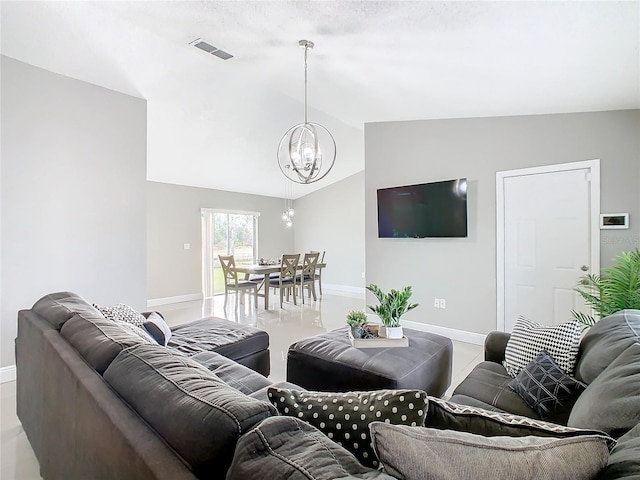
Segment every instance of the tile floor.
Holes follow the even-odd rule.
[[[255,310],[250,301],[237,305],[232,294],[225,309],[224,296],[219,296],[212,300],[165,305],[154,308],[162,313],[170,325],[176,325],[208,316],[224,317],[237,322],[256,326],[267,331],[270,337],[271,365],[270,379],[277,381],[286,379],[286,354],[289,345],[299,339],[344,326],[344,317],[349,310],[365,308],[364,296],[325,291],[323,297],[319,297],[317,302],[306,300],[304,307],[299,301],[297,306],[286,302],[283,309],[278,308],[278,298],[274,294],[270,299],[271,310],[264,311],[261,298],[259,308]],[[8,382],[0,385],[0,480],[40,480],[37,461],[15,414],[16,408],[15,382]],[[453,374],[452,385],[444,396],[450,395],[453,389],[470,371],[474,366],[482,360],[483,350],[481,346],[454,341]]]

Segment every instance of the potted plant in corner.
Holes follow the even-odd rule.
[[[366,289],[373,293],[379,301],[379,305],[375,306],[368,305],[368,308],[379,316],[384,327],[384,332],[381,331],[380,336],[384,336],[395,339],[403,337],[402,327],[400,325],[400,318],[407,312],[418,306],[418,304],[410,304],[409,299],[412,294],[411,286],[406,286],[401,290],[392,289],[389,293],[384,293],[376,284],[370,284]]]
[[[623,252],[615,258],[615,266],[601,269],[602,275],[590,274],[584,276],[576,290],[593,310],[598,319],[602,318],[624,309],[640,309],[640,248],[629,252]],[[587,326],[592,326],[597,320],[590,315],[573,310],[573,316]]]
[[[365,334],[366,330],[367,319],[365,311],[359,310],[361,311],[352,310],[347,314],[346,321],[351,328],[351,332],[354,338],[363,338]]]

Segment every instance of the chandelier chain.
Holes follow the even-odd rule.
[[[308,48],[309,48],[308,44],[305,44],[304,49],[304,124],[308,123],[307,108],[307,60]]]

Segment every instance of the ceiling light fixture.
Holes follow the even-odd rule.
[[[308,121],[307,116],[307,60],[308,50],[314,47],[314,43],[307,40],[300,40],[298,45],[304,49],[304,122],[291,127],[284,135],[280,141],[277,154],[279,167],[285,176],[296,183],[307,184],[315,182],[325,177],[333,167],[336,157],[336,146],[334,138],[328,130],[322,125]]]
[[[293,227],[293,217],[295,213],[293,206],[292,193],[292,184],[291,180],[287,180],[287,184],[285,188],[286,191],[285,194],[284,210],[282,214],[282,219],[287,227]]]

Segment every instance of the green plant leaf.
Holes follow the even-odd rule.
[[[381,304],[377,306],[366,305],[370,310],[378,315],[385,326],[392,327],[400,326],[400,317],[408,311],[416,308],[419,304],[409,304],[409,299],[412,294],[411,286],[406,286],[401,290],[391,289],[389,293],[385,294],[376,284],[370,284],[366,289],[373,293]]]
[[[577,292],[594,311],[599,319],[624,309],[640,309],[640,248],[629,252],[623,252],[615,258],[615,266],[603,268],[601,275],[594,274],[586,275],[581,279],[580,283],[576,288]]]

